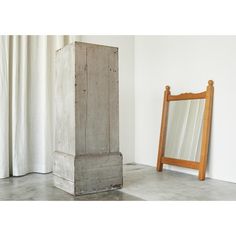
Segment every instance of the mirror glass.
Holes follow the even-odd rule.
[[[200,162],[201,141],[202,137],[203,122],[203,118],[205,103],[205,99],[195,99],[193,100],[189,100],[173,101],[169,102],[169,108],[167,126],[166,140],[165,151],[165,157],[167,157],[179,159]]]

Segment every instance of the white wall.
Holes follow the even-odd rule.
[[[124,157],[124,163],[134,162],[134,36],[113,36],[109,35],[105,36],[94,36],[91,35],[87,36],[81,36],[81,41],[84,42],[100,44],[111,46],[119,47],[119,84],[120,106],[120,150]]]
[[[163,93],[165,85],[170,85],[172,93],[176,94],[189,91],[194,92],[199,92],[204,90],[208,80],[215,80],[215,89],[211,143],[207,175],[213,178],[218,179],[236,182],[236,156],[233,149],[236,145],[236,108],[235,104],[236,100],[236,37],[196,36],[137,36],[135,39],[135,162],[155,166],[159,139]],[[183,168],[171,167],[176,170],[187,171]],[[188,172],[196,174],[197,173],[189,169]]]
[[[235,172],[236,160],[233,150],[235,140],[234,135],[236,131],[236,109],[234,105],[236,98],[234,91],[236,84],[236,37],[212,36],[130,36],[81,36],[81,41],[102,44],[119,47],[120,85],[120,149],[124,156],[124,163],[134,162],[155,166],[158,147],[161,118],[163,95],[165,85],[169,84],[174,95],[185,91],[198,92],[204,90],[209,79],[215,80],[215,91],[211,142],[207,175],[213,178],[234,182],[236,182],[236,170]],[[196,174],[198,173],[192,170],[175,167],[172,166],[171,169]]]

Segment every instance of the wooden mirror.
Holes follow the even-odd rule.
[[[212,112],[213,94],[214,92],[213,81],[209,80],[206,91],[199,93],[184,93],[177,95],[171,95],[170,86],[165,87],[162,116],[157,164],[157,171],[162,171],[163,167],[163,164],[174,165],[199,170],[199,174],[198,176],[199,180],[204,180],[205,176],[207,161],[210,133]]]

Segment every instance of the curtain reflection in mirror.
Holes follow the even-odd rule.
[[[167,125],[166,143],[165,150],[165,157],[171,157],[184,160],[195,161],[199,162],[200,160],[201,141],[203,124],[203,116],[205,103],[205,99],[194,99],[196,100],[191,100],[173,101],[169,103],[169,109]]]

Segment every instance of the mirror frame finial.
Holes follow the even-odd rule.
[[[166,86],[165,87],[166,91],[170,91],[170,86],[168,85]]]
[[[214,85],[214,81],[213,80],[209,80],[208,83],[209,86],[213,86]]]

